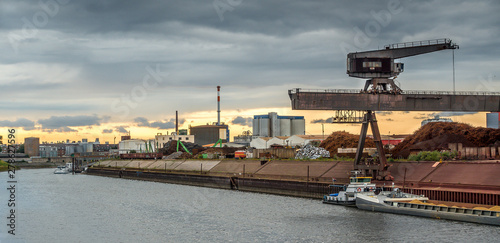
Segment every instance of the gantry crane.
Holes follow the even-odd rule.
[[[395,59],[403,58],[433,52],[448,49],[458,49],[459,47],[449,39],[439,39],[433,40],[421,41],[393,44],[385,46],[383,50],[377,50],[352,53],[347,54],[347,74],[352,77],[363,78],[369,78],[366,82],[363,92],[374,93],[389,93],[398,95],[403,92],[394,82],[395,77],[404,71],[404,64],[399,62],[395,63]],[[375,114],[372,110],[367,110],[363,118],[359,142],[354,163],[354,168],[361,170],[366,174],[371,174],[378,179],[393,180],[387,169],[389,166],[387,162],[381,139]],[[374,141],[377,149],[379,161],[378,170],[374,170],[370,163],[361,163],[361,159],[364,147],[367,131],[370,124]]]
[[[350,53],[347,56],[347,73],[350,77],[363,78],[368,78],[364,88],[364,92],[391,93],[398,94],[402,91],[394,82],[395,77],[404,71],[404,64],[399,62],[395,63],[395,59],[403,58],[448,49],[457,49],[460,47],[448,39],[439,39],[433,40],[419,41],[386,45],[384,49],[378,50]]]

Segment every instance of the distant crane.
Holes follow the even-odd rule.
[[[394,83],[394,79],[404,70],[404,63],[396,63],[394,59],[397,59],[449,49],[457,49],[460,47],[448,39],[431,40],[410,42],[386,45],[384,49],[360,52],[349,53],[347,56],[347,73],[350,77],[363,78],[368,78],[363,91],[368,92],[401,94],[401,89]]]

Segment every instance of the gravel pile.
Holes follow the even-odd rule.
[[[330,156],[330,152],[320,147],[315,147],[309,144],[305,146],[297,152],[295,159],[317,159],[322,157],[323,158],[329,158]]]

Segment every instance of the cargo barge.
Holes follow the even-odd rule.
[[[492,207],[496,210],[489,209],[467,208],[453,206],[429,204],[424,201],[406,199],[406,200],[399,198],[392,198],[382,195],[365,195],[359,194],[356,199],[356,206],[360,209],[371,211],[425,217],[439,219],[443,219],[467,222],[492,225],[500,226],[500,211],[496,211],[500,207]]]

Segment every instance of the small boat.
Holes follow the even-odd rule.
[[[356,206],[356,199],[357,195],[362,193],[367,194],[374,194],[376,189],[376,185],[371,182],[371,177],[365,177],[357,176],[362,173],[358,171],[352,171],[353,176],[350,179],[350,184],[342,186],[336,185],[330,185],[333,187],[341,187],[344,189],[336,193],[323,196],[323,203],[329,204],[351,206]]]
[[[64,166],[58,166],[54,172],[54,174],[67,174],[69,173],[68,169]]]
[[[471,208],[459,207],[442,204],[438,204],[430,203],[428,198],[422,195],[415,195],[401,192],[395,188],[392,193],[386,194],[382,193],[378,195],[358,195],[356,199],[356,206],[360,209],[372,211],[392,213],[440,219],[444,219],[476,223],[494,225],[500,226],[500,207],[486,208],[481,207]]]

